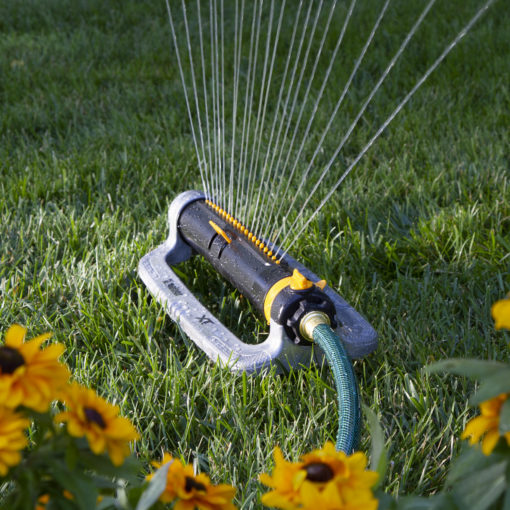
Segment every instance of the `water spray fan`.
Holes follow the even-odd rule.
[[[219,360],[233,370],[258,372],[274,364],[277,372],[308,365],[313,358],[319,362],[326,357],[334,373],[338,394],[340,422],[337,440],[337,449],[350,452],[355,448],[359,434],[360,415],[357,385],[349,358],[360,358],[372,352],[377,346],[377,336],[370,324],[339,295],[312,272],[287,254],[278,259],[279,248],[258,238],[228,213],[197,191],[187,191],[177,196],[171,204],[168,212],[169,236],[164,243],[142,258],[139,265],[139,274],[153,296],[162,304],[169,315],[199,348],[215,361]],[[269,336],[260,344],[248,344],[240,340],[203,306],[171,268],[189,259],[193,254],[201,254],[262,313],[269,324]]]

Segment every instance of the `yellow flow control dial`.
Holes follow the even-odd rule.
[[[268,323],[270,322],[272,305],[277,295],[284,289],[289,286],[291,290],[296,290],[296,291],[309,289],[315,285],[323,290],[326,284],[326,280],[321,280],[315,284],[309,280],[296,269],[294,269],[292,276],[283,278],[275,283],[270,289],[266,295],[264,303],[264,314]]]

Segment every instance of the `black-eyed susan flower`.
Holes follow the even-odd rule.
[[[504,403],[509,398],[510,394],[502,394],[478,405],[482,414],[470,420],[467,425],[461,436],[462,439],[469,439],[470,444],[474,444],[480,440],[483,435],[482,444],[482,451],[485,455],[489,455],[493,450],[501,437],[505,437],[506,441],[510,446],[510,431],[502,435],[499,430],[500,413]]]
[[[130,454],[129,442],[138,439],[139,435],[134,427],[128,419],[119,416],[119,407],[108,403],[91,389],[82,386],[76,383],[71,383],[65,391],[63,399],[66,405],[67,410],[56,415],[54,420],[59,423],[66,422],[68,433],[74,437],[86,437],[92,452],[97,455],[107,451],[113,464],[118,466],[122,464],[126,456]]]
[[[500,329],[510,329],[510,297],[498,301],[493,304],[491,310],[492,316],[495,322],[495,328],[499,330]]]
[[[175,502],[174,510],[235,510],[236,508],[232,500],[235,495],[236,489],[228,484],[212,485],[209,477],[203,473],[195,475],[193,471],[193,467],[189,464],[185,465],[178,459],[174,459],[166,452],[161,463],[153,462],[153,465],[158,468],[170,462],[170,464],[167,475],[167,481],[165,491],[160,495],[160,500],[165,503]],[[149,481],[154,475],[153,474],[146,476]]]
[[[4,345],[0,345],[0,401],[5,407],[14,408],[20,405],[26,406],[39,412],[45,412],[48,408],[51,401],[56,399],[58,391],[66,384],[70,376],[69,369],[57,360],[65,350],[62,344],[55,343],[43,349],[39,347],[50,337],[51,333],[43,334],[25,342],[26,329],[19,325],[12,325],[6,333]]]
[[[372,488],[378,479],[377,473],[366,470],[367,460],[364,454],[359,452],[349,456],[342,452],[337,452],[333,444],[328,441],[323,448],[305,455],[296,463],[291,463],[284,460],[280,450],[276,448],[274,454],[276,464],[271,476],[264,474],[260,477],[262,483],[274,489],[262,496],[262,503],[267,506],[272,506],[286,510],[316,508],[336,510],[353,510],[357,509],[376,510],[378,503],[377,499],[373,496]]]
[[[29,424],[29,420],[25,418],[22,414],[6,407],[0,406],[0,476],[5,476],[10,467],[17,465],[21,460],[21,451],[28,443],[25,431]]]

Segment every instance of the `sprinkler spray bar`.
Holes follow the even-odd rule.
[[[332,300],[322,291],[327,282],[321,281],[315,283],[309,280],[296,269],[292,269],[286,262],[280,263],[266,244],[258,239],[230,215],[209,201],[196,200],[182,210],[178,223],[178,229],[185,242],[195,251],[211,263],[213,267],[237,288],[265,317],[269,324],[271,320],[285,328],[285,332],[290,340],[297,344],[307,341],[300,331],[301,320],[310,312],[323,312],[332,326],[336,328],[335,309]]]

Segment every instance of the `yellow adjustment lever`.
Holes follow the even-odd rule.
[[[294,269],[293,274],[290,281],[290,288],[293,290],[305,290],[311,288],[314,284],[303,275],[296,269]]]
[[[322,290],[324,290],[324,289],[327,284],[326,280],[321,280],[317,282],[315,282],[315,285]]]
[[[229,244],[231,243],[231,239],[228,236],[217,224],[212,221],[209,221],[209,223],[215,231],[225,239]]]

